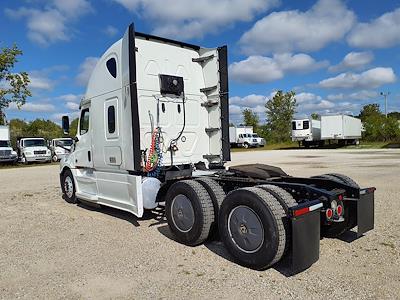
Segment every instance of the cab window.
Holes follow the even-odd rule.
[[[88,132],[89,128],[89,108],[82,110],[81,114],[80,123],[80,131],[79,129],[80,135],[86,134]]]

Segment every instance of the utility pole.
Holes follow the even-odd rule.
[[[389,90],[388,92],[381,92],[380,95],[384,96],[385,102],[385,116],[387,119],[387,98],[390,94]]]

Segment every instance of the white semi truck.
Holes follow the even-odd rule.
[[[311,146],[323,146],[325,142],[338,141],[339,145],[354,144],[358,143],[361,136],[362,125],[360,119],[346,115],[339,114],[341,115],[332,115],[320,116],[320,118],[316,120],[310,118],[308,119],[300,119],[292,120],[292,141],[296,141],[307,148]]]
[[[259,146],[261,141],[258,140],[258,136],[254,138],[253,127],[251,126],[229,126],[229,131],[230,145],[234,147],[242,147],[244,148],[255,147]]]
[[[17,140],[17,147],[19,159],[23,164],[28,164],[32,162],[51,162],[51,152],[46,145],[46,141],[44,138],[36,137],[18,137]]]
[[[261,164],[237,166],[226,169],[224,163],[230,160],[228,97],[227,46],[208,49],[194,45],[136,32],[132,23],[121,39],[111,46],[99,60],[91,76],[81,107],[78,131],[70,154],[62,159],[60,165],[60,179],[65,201],[72,203],[80,201],[108,206],[127,211],[140,218],[146,209],[151,210],[164,202],[167,222],[176,240],[187,245],[194,246],[202,243],[217,230],[226,248],[241,265],[256,269],[265,269],[282,260],[287,261],[293,274],[311,266],[319,257],[320,235],[337,236],[358,225],[358,235],[373,229],[374,188],[360,189],[356,183],[344,175],[334,174],[321,175],[313,178],[291,177],[279,168]],[[69,133],[69,119],[64,115],[62,124],[65,133]]]
[[[0,163],[16,163],[18,159],[17,153],[15,152],[11,146],[10,139],[10,134],[9,127],[7,126],[0,126]]]

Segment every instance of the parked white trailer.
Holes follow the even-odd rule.
[[[9,127],[7,126],[0,126],[0,163],[16,163],[18,159],[17,153],[15,152],[11,146],[10,139],[10,134]]]
[[[329,115],[325,116],[321,116],[321,140],[340,140],[346,143],[354,143],[361,138],[361,129],[362,127],[360,119],[346,115]]]
[[[169,228],[177,241],[192,246],[202,243],[218,229],[220,237],[227,249],[240,264],[256,269],[264,269],[286,258],[293,272],[301,271],[312,265],[319,257],[320,229],[324,235],[337,236],[358,225],[359,235],[373,228],[373,205],[374,189],[361,189],[347,177],[342,175],[322,175],[317,178],[298,178],[289,176],[279,168],[260,164],[230,167],[227,171],[224,165],[230,158],[228,98],[228,67],[226,46],[211,49],[136,32],[131,24],[125,33],[124,37],[109,48],[99,60],[90,78],[85,96],[80,105],[81,109],[78,130],[71,153],[60,162],[60,181],[65,200],[71,203],[81,201],[108,206],[127,211],[141,218],[145,209],[153,209],[163,202]],[[69,132],[69,119],[65,116],[62,123],[65,134]]]
[[[297,119],[292,121],[292,131],[291,138],[292,136],[292,141],[296,142],[303,143],[303,145],[307,145],[314,142],[321,142],[321,124],[320,120],[316,120],[309,118],[311,119]]]
[[[341,145],[349,144],[353,144],[357,143],[361,137],[361,120],[357,118],[345,115],[328,115],[324,116],[320,116],[319,120],[307,119],[298,119],[292,121],[292,141],[296,141],[306,147],[313,145],[316,146],[323,146],[325,142],[338,141]]]
[[[242,148],[256,147],[260,145],[260,143],[258,139],[258,137],[254,137],[253,128],[252,126],[230,126],[229,129],[229,134],[230,142],[231,146],[244,147]]]

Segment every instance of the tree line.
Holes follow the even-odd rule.
[[[278,143],[289,142],[291,139],[291,122],[295,115],[297,106],[295,92],[291,91],[288,92],[278,91],[273,98],[266,101],[265,106],[265,111],[266,121],[262,124],[258,114],[249,108],[242,110],[243,125],[252,126],[254,131],[259,135],[264,138],[270,143]],[[361,110],[359,115],[354,117],[360,118],[363,124],[364,129],[362,133],[362,138],[368,141],[400,141],[400,112],[392,112],[385,116],[380,109],[379,104],[366,104]],[[318,120],[319,116],[317,113],[312,113],[311,117]]]
[[[52,140],[50,139],[65,137],[62,130],[61,126],[51,120],[37,119],[31,122],[26,121],[18,119],[13,119],[9,121],[8,125],[10,129],[10,137],[13,148],[16,148],[16,141],[18,137],[42,137],[48,140]],[[78,119],[74,119],[71,124],[70,129],[70,136],[75,136],[77,131]]]

